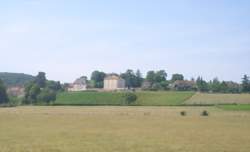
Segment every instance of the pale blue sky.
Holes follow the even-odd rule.
[[[244,0],[132,0],[7,0],[0,0],[0,50],[1,54],[0,67],[0,71],[5,72],[21,72],[35,75],[39,71],[45,71],[49,79],[59,80],[65,82],[70,82],[81,75],[85,75],[89,76],[92,71],[96,69],[108,72],[122,72],[129,68],[135,70],[139,68],[144,73],[150,70],[154,70],[165,69],[169,75],[176,73],[183,73],[187,79],[201,75],[206,79],[211,79],[218,76],[221,79],[239,81],[243,74],[250,74],[250,0]]]

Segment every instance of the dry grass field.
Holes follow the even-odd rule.
[[[225,111],[212,107],[18,107],[16,108],[0,108],[0,152],[250,152],[250,112],[238,111]],[[209,117],[201,117],[200,112],[206,109],[209,113]],[[182,110],[187,111],[187,116],[179,116]]]
[[[237,104],[250,104],[250,94],[215,94],[201,93],[197,93],[190,98],[190,99],[185,102],[185,104],[200,104],[198,105],[207,104]]]

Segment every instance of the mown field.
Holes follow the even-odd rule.
[[[109,92],[65,92],[59,94],[55,103],[57,105],[123,105],[124,101],[123,94],[125,93],[118,93],[120,92],[115,93]],[[183,103],[193,95],[195,94],[192,92],[173,92],[169,91],[167,92],[136,92],[137,97],[138,97],[136,102],[132,105],[153,106],[175,105],[179,105]]]
[[[223,105],[217,106],[220,108],[225,110],[238,111],[250,111],[250,104],[242,104],[238,105]]]
[[[250,148],[250,130],[250,112],[240,111],[228,111],[213,107],[116,107],[111,107],[72,107],[68,106],[50,107],[31,107],[0,108],[0,152],[249,152]],[[209,113],[209,117],[201,117],[200,112],[206,109]],[[187,111],[187,117],[180,116],[180,111]]]
[[[201,93],[197,93],[190,98],[190,99],[185,102],[185,104],[196,105],[209,105],[226,104],[250,104],[250,94],[215,94]]]

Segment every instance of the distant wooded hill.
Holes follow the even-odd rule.
[[[34,80],[35,77],[31,75],[20,73],[14,73],[0,72],[0,78],[4,83],[7,86],[15,86],[19,85],[17,86],[21,85],[22,86],[26,84],[26,83],[31,81]]]

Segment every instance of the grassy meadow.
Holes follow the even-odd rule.
[[[249,152],[250,148],[250,130],[250,112],[240,111],[226,111],[213,107],[117,107],[72,107],[68,106],[50,107],[31,107],[0,108],[0,152],[112,152],[110,151],[119,152],[223,152]],[[206,109],[209,113],[209,117],[201,117],[200,112]],[[180,111],[187,111],[187,116],[180,116]]]
[[[194,95],[188,100],[184,103],[186,104],[189,105],[187,104],[196,105],[194,104],[201,105],[208,105],[225,104],[250,104],[250,94],[217,94],[201,93],[197,93]]]
[[[123,94],[124,93],[118,92],[63,92],[58,95],[55,104],[58,105],[121,105],[124,103]],[[169,91],[165,92],[161,91],[157,92],[143,91],[141,92],[136,92],[137,97],[137,101],[132,105],[151,106],[158,106],[175,105],[179,105],[183,103],[188,99],[191,98],[194,93],[192,92],[175,92]]]
[[[221,105],[217,107],[221,108],[225,110],[238,111],[250,111],[250,104],[241,104],[239,105]]]

